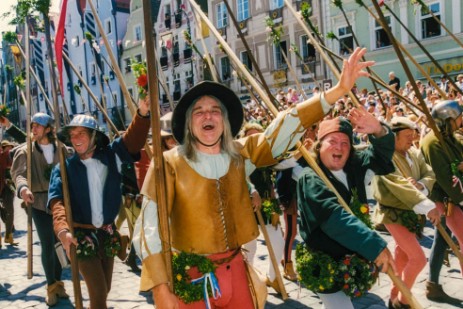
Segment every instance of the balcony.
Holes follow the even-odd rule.
[[[173,63],[174,67],[177,67],[179,64],[179,59],[180,57],[178,49],[177,51],[174,51],[172,55],[173,55]]]

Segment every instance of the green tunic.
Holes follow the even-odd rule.
[[[301,214],[300,231],[302,237],[309,248],[327,253],[335,259],[339,259],[348,254],[356,253],[373,262],[387,244],[377,233],[369,229],[365,224],[345,210],[339,203],[335,194],[330,190],[316,173],[310,168],[306,168],[301,174],[297,185],[298,205]],[[378,175],[388,174],[395,169],[391,161],[394,150],[394,136],[389,130],[388,134],[378,139],[370,136],[371,145],[363,151],[357,152],[349,158],[344,168],[349,186],[349,190],[328,170],[319,162],[320,166],[346,202],[350,203],[352,196],[352,189],[357,189],[359,201],[363,203],[367,202],[364,182],[366,173],[369,168]]]

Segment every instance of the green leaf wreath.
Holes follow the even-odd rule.
[[[298,244],[296,248],[296,267],[299,279],[308,289],[316,293],[320,292],[322,293],[326,290],[330,290],[335,286],[338,273],[337,262],[327,254],[320,252],[309,252],[303,244]]]
[[[204,288],[202,284],[194,284],[190,281],[192,280],[188,272],[192,267],[197,267],[200,274],[215,273],[216,267],[211,260],[204,256],[191,253],[181,252],[180,253],[174,252],[172,258],[174,281],[174,294],[178,296],[185,304],[188,304],[197,301],[203,300],[204,296],[203,292]],[[213,293],[208,286],[208,293],[210,297]]]
[[[298,244],[296,250],[296,267],[299,275],[299,279],[307,288],[316,293],[323,293],[327,291],[341,290],[348,296],[353,298],[361,296],[371,288],[378,278],[378,270],[374,263],[366,260],[356,255],[347,255],[339,261],[337,261],[327,254],[319,251],[310,251],[302,244]]]

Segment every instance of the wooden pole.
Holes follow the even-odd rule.
[[[288,299],[288,295],[285,288],[281,275],[281,273],[279,269],[279,265],[274,253],[273,246],[270,240],[270,238],[267,230],[260,210],[259,210],[255,212],[257,216],[259,224],[261,228],[263,234],[269,254],[271,262],[272,265],[275,271],[276,279],[279,287],[281,291],[282,299],[284,300]]]
[[[88,2],[97,25],[100,34],[104,42],[107,51],[115,74],[117,78],[123,94],[125,100],[130,111],[133,117],[136,114],[135,103],[134,103],[125,83],[122,73],[119,67],[118,62],[113,53],[110,44],[103,26],[99,17],[98,13],[94,7],[93,0],[89,0]],[[149,146],[146,142],[144,148],[149,158],[153,155]],[[145,36],[148,37],[146,34],[151,33],[153,29],[150,28],[149,32],[145,33]]]
[[[54,106],[55,129],[59,131],[60,125],[60,118],[58,96],[56,82],[57,80],[53,63],[53,51],[50,33],[50,26],[48,16],[44,16],[45,28],[45,34],[47,46],[48,58],[48,62],[50,74],[52,95]],[[60,169],[63,187],[62,186],[63,195],[63,199],[66,215],[66,219],[72,235],[74,236],[73,229],[73,224],[72,213],[69,196],[65,159],[64,152],[64,145],[58,140],[58,149]],[[80,280],[77,258],[75,245],[71,244],[70,251],[70,258],[72,279],[75,303],[75,307],[79,309],[83,308]]]
[[[82,84],[87,91],[94,102],[95,104],[102,113],[109,127],[114,131],[116,135],[120,135],[117,129],[112,121],[106,111],[100,103],[98,99],[93,93],[87,83],[85,79],[81,76],[79,72],[72,62],[66,54],[67,53],[63,53],[63,59],[68,63],[70,67],[76,75],[78,79],[82,82]]]
[[[32,148],[31,125],[31,105],[30,82],[30,72],[26,69],[26,97],[22,99],[24,100],[26,108],[26,118],[27,146],[27,158],[26,162],[27,168],[27,185],[32,191],[31,187],[32,181],[31,177],[32,173]],[[32,205],[27,202],[27,246],[28,250],[27,263],[27,278],[32,280],[33,276],[33,237],[32,214]],[[26,64],[26,68],[30,67],[30,41],[29,32],[28,17],[26,17],[25,22],[25,41],[26,53],[25,58]]]
[[[272,102],[272,105],[277,106],[275,103],[276,101],[275,97],[272,94],[268,86],[257,62],[253,54],[252,53],[250,48],[243,34],[240,29],[238,22],[234,14],[233,15],[234,10],[230,7],[228,0],[224,0],[224,4],[226,5],[228,14],[230,17],[233,23],[244,46],[245,46],[248,57],[251,61],[252,64],[255,69],[264,88],[268,98],[270,98],[270,102]]]
[[[219,79],[216,67],[215,66],[212,62],[209,51],[208,52],[207,46],[202,35],[202,24],[200,18],[193,11],[193,15],[195,19],[197,26],[197,31],[196,31],[200,39],[201,45],[205,54],[204,57],[210,69],[210,71],[212,75],[213,81],[218,82],[219,82]],[[191,37],[191,32],[190,35]]]
[[[427,50],[423,45],[402,21],[388,5],[384,2],[383,3],[383,4],[387,11],[395,18],[408,34],[415,42],[431,61],[439,70],[449,81],[451,84],[459,93],[463,95],[463,92],[448,75],[446,72],[442,67],[436,60]],[[374,18],[376,18],[366,6],[364,6],[370,13]]]
[[[48,95],[45,91],[38,76],[37,76],[32,67],[33,66],[29,66],[29,71],[32,75],[34,78],[50,110],[53,112],[53,106],[51,101],[49,100]],[[22,49],[19,41],[18,40],[17,45],[23,57],[25,58],[27,57]]]
[[[163,158],[161,143],[159,106],[158,101],[158,83],[156,71],[156,62],[153,51],[155,50],[154,40],[152,36],[154,25],[151,18],[151,0],[143,0],[143,8],[144,24],[147,61],[147,72],[149,89],[149,98],[151,106],[152,145],[154,167],[153,172],[155,173],[157,202],[158,208],[158,214],[160,229],[160,233],[163,253],[165,261],[170,290],[173,291],[173,278],[171,245],[170,240],[169,220],[167,206],[167,199]]]

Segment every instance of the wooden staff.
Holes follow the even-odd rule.
[[[32,67],[32,66],[29,65],[29,71],[32,75],[34,78],[39,88],[39,89],[44,97],[45,100],[50,110],[53,112],[53,106],[51,102],[48,97],[48,95],[45,91],[38,76],[37,76]],[[27,57],[22,49],[19,41],[16,42],[19,50],[22,56],[27,59]]]
[[[461,47],[463,48],[463,44],[454,34],[434,13],[432,9],[428,6],[421,0],[417,0],[417,1],[422,7],[426,8],[436,22],[439,23],[440,27],[441,25],[447,33],[447,34],[451,36],[456,43]]]
[[[226,5],[227,9],[227,11],[233,23],[244,46],[245,46],[248,57],[251,61],[252,64],[255,69],[264,88],[268,98],[270,98],[272,103],[274,106],[278,106],[279,102],[277,102],[275,98],[272,94],[268,86],[257,62],[253,54],[252,53],[250,48],[239,26],[239,24],[236,18],[233,13],[234,10],[230,7],[228,0],[224,0],[224,4]]]
[[[31,125],[31,105],[30,82],[30,74],[29,70],[26,70],[26,87],[27,89],[25,101],[26,111],[26,118],[27,146],[27,158],[26,162],[27,174],[27,186],[32,190],[31,183],[32,185],[32,148]],[[32,214],[32,205],[29,203],[26,204],[27,210],[27,245],[28,251],[27,262],[27,278],[32,280],[33,274],[33,237]],[[25,39],[26,53],[25,58],[26,64],[26,68],[30,67],[30,43],[29,30],[28,19],[26,16],[25,23]]]
[[[276,279],[281,292],[282,298],[284,300],[288,299],[288,294],[285,288],[283,281],[281,277],[281,273],[279,269],[279,265],[277,260],[276,259],[272,243],[271,243],[269,235],[265,225],[265,223],[260,210],[259,210],[255,212],[257,216],[259,224],[263,233],[266,244],[269,254],[271,262],[272,265],[275,271]]]
[[[342,1],[338,0],[339,1],[333,1],[334,5],[338,7],[342,13],[345,20],[347,24],[348,28],[353,29],[348,17],[347,16],[345,11],[343,7]],[[379,90],[377,84],[374,80],[372,80],[372,84],[377,94],[378,92],[380,102],[382,106],[384,111],[387,111],[386,107],[381,96],[379,94]],[[361,46],[355,33],[352,30],[352,36],[357,46]],[[370,75],[372,74],[371,70],[368,66],[366,69],[367,71]],[[362,57],[362,61],[366,61],[365,57]]]
[[[54,106],[55,127],[58,131],[60,127],[60,118],[58,96],[56,84],[57,80],[53,64],[53,51],[50,33],[49,20],[47,16],[44,20],[45,24],[45,34],[47,46],[49,70],[50,70],[50,76],[52,95]],[[74,237],[73,228],[72,210],[71,208],[68,188],[66,167],[64,154],[65,150],[65,146],[58,140],[58,148],[59,160],[62,183],[63,200],[66,214],[66,219],[71,233]],[[71,273],[74,293],[75,307],[79,309],[83,308],[80,280],[76,250],[76,246],[71,243],[69,256],[70,254]]]
[[[125,100],[130,111],[133,117],[137,112],[134,106],[135,104],[132,99],[125,83],[125,81],[116,59],[112,51],[111,46],[108,39],[104,28],[97,12],[95,8],[92,0],[88,1],[88,2],[97,25],[100,34],[104,42],[107,51],[111,61],[113,70],[117,78],[123,94]],[[153,157],[150,147],[146,141],[144,148],[149,158]],[[147,38],[149,36],[146,34],[152,33],[152,28],[147,32],[144,33]]]
[[[193,11],[193,15],[195,19],[197,27],[197,32],[200,39],[201,45],[204,51],[205,55],[204,57],[210,69],[210,71],[212,75],[213,81],[217,82],[221,82],[219,80],[217,69],[214,64],[213,64],[206,44],[202,35],[202,24],[200,18]],[[191,32],[190,35],[191,37]]]
[[[87,83],[85,79],[82,77],[77,69],[74,65],[69,58],[66,53],[63,53],[63,58],[69,65],[76,75],[78,79],[82,82],[82,84],[89,94],[95,104],[102,113],[107,123],[110,128],[115,134],[119,136],[119,133],[117,129],[112,121],[106,111],[103,107],[99,102],[98,98],[94,95]]]
[[[399,23],[406,31],[408,34],[415,42],[426,55],[433,63],[439,70],[448,80],[451,84],[459,93],[463,95],[463,92],[448,75],[446,72],[433,56],[430,54],[420,41],[416,37],[408,28],[389,6],[384,2],[383,3],[383,4],[386,9]],[[364,7],[370,12],[370,16],[371,15],[375,18],[375,17],[365,5]]]
[[[153,163],[156,182],[156,190],[160,231],[160,236],[166,267],[167,276],[169,281],[169,287],[172,293],[173,287],[172,255],[171,248],[168,211],[167,208],[167,199],[163,158],[161,145],[160,122],[158,98],[158,83],[156,71],[156,63],[153,51],[155,50],[154,41],[152,36],[152,31],[153,25],[151,17],[151,0],[143,0],[143,6],[146,53],[147,57],[147,71],[149,90],[149,98],[151,106],[151,119],[153,151]]]
[[[352,212],[346,203],[335,189],[321,169],[314,161],[310,156],[308,152],[304,147],[300,147],[301,152],[305,158],[310,158],[308,162],[314,170],[322,179],[332,191],[336,194],[341,205],[350,213]],[[400,278],[395,275],[390,267],[387,272],[388,275],[401,292],[413,306],[413,307],[418,309],[422,308],[422,307],[411,293],[409,289],[405,285]],[[314,40],[313,36],[306,26],[298,16],[297,12],[294,9],[291,4],[288,0],[284,0],[286,5],[292,14],[305,31],[307,35],[311,38],[313,44],[325,61],[328,60],[326,55],[318,42]],[[328,65],[339,80],[340,76],[338,71],[334,69],[332,63],[327,62]],[[350,93],[351,97],[355,103],[359,104],[356,97]]]

